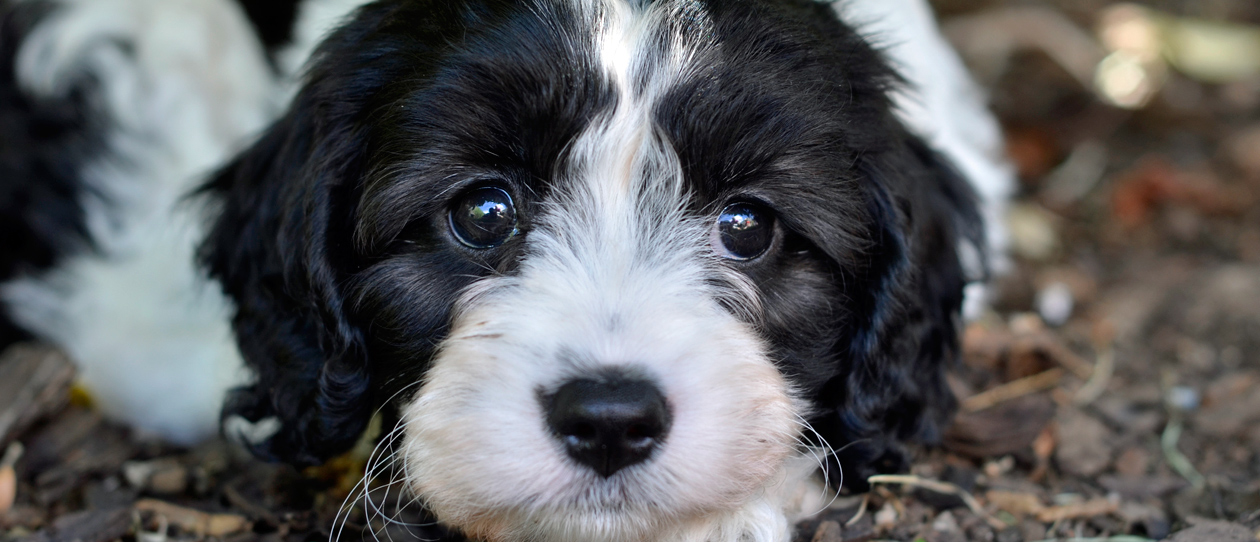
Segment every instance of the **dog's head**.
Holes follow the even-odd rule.
[[[204,249],[204,260],[238,305],[235,329],[258,383],[233,395],[224,415],[273,429],[245,436],[262,456],[313,464],[352,445],[375,407],[389,404],[400,414],[398,451],[411,488],[439,520],[481,539],[645,540],[731,528],[763,500],[791,457],[810,444],[841,450],[826,460],[832,478],[859,487],[868,473],[904,466],[898,441],[933,438],[951,404],[941,371],[956,355],[957,314],[965,281],[956,248],[966,238],[978,245],[978,220],[967,185],[895,119],[886,93],[898,80],[874,50],[818,1],[568,0],[381,1],[367,6],[322,46],[288,115],[208,187],[223,200],[223,212]]]

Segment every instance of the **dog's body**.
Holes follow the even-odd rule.
[[[0,54],[3,128],[23,136],[0,164],[0,212],[25,241],[0,248],[7,341],[31,334],[66,345],[106,408],[149,429],[191,441],[214,428],[220,396],[232,387],[223,427],[263,457],[313,464],[348,448],[382,404],[399,414],[395,447],[410,488],[451,531],[486,540],[787,540],[793,491],[819,448],[832,483],[861,488],[867,474],[904,467],[901,441],[933,440],[953,405],[942,372],[955,355],[965,283],[981,276],[985,253],[1002,240],[982,227],[999,213],[1009,173],[995,155],[997,131],[921,3],[869,0],[836,7],[805,1],[383,1],[364,6],[315,53],[300,89],[293,75],[323,34],[362,2],[230,2],[223,0],[32,1],[6,4]],[[191,199],[181,199],[273,119],[276,124]],[[907,87],[854,27],[867,27],[906,73]],[[227,295],[200,283],[193,251],[204,236],[199,258]]]

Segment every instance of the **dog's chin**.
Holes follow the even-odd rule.
[[[473,502],[466,499],[442,500],[424,480],[413,480],[412,488],[419,496],[429,495],[426,504],[441,522],[462,532],[471,539],[488,542],[514,542],[539,540],[568,542],[784,542],[792,523],[804,510],[817,511],[819,499],[802,498],[803,494],[818,488],[805,482],[816,472],[817,464],[811,456],[793,454],[779,461],[772,475],[760,480],[754,489],[730,497],[725,503],[697,503],[675,502],[668,504],[643,502],[631,496],[643,490],[631,472],[605,480],[592,479],[581,482],[585,494],[562,502],[543,503]]]
[[[512,324],[494,321],[488,314],[513,314],[517,312],[480,310],[462,317],[426,375],[424,384],[403,409],[401,455],[410,489],[443,524],[457,529],[476,540],[499,541],[652,542],[745,540],[780,541],[788,533],[779,496],[792,458],[798,455],[798,406],[785,379],[740,324],[723,318],[710,329],[704,321],[685,324],[706,330],[697,336],[714,338],[695,350],[675,350],[696,340],[673,344],[664,333],[651,333],[659,350],[685,354],[692,364],[643,362],[633,365],[660,385],[672,413],[671,430],[648,458],[605,475],[567,455],[562,441],[546,427],[546,403],[537,398],[572,371],[582,374],[595,369],[557,362],[527,361],[531,351],[551,350],[536,343],[527,348]],[[661,324],[625,316],[621,326],[633,330]],[[643,359],[672,359],[676,357],[646,355]],[[748,529],[764,530],[764,535],[749,534]]]
[[[782,542],[790,529],[792,514],[784,510],[781,502],[766,493],[749,499],[737,507],[689,515],[671,514],[659,508],[634,512],[610,505],[604,508],[584,510],[571,508],[526,510],[489,511],[482,515],[470,518],[458,527],[471,539],[489,542],[510,542],[536,540],[570,542]]]

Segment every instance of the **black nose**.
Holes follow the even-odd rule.
[[[580,379],[571,381],[563,385],[545,401],[548,425],[573,459],[591,468],[605,478],[624,468],[646,460],[663,440],[669,429],[671,415],[664,397],[657,387],[649,382],[618,377],[604,380]]]

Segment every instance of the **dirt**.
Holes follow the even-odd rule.
[[[1023,48],[997,67],[988,59],[970,57],[990,92],[1021,179],[1015,205],[1012,267],[998,282],[995,309],[969,326],[965,340],[966,361],[951,378],[964,406],[942,447],[923,450],[909,477],[882,481],[865,496],[843,496],[815,518],[798,525],[797,541],[903,540],[908,541],[1170,540],[1179,542],[1260,540],[1260,204],[1260,75],[1209,84],[1170,70],[1162,90],[1145,106],[1131,111],[1109,105],[1043,49]],[[211,539],[238,542],[324,540],[337,528],[344,540],[423,538],[429,530],[401,496],[381,482],[371,495],[382,508],[342,507],[364,470],[363,460],[345,459],[308,471],[256,462],[220,441],[187,450],[146,439],[103,419],[72,394],[22,399],[54,414],[16,434],[25,449],[19,461],[0,462],[0,505],[5,503],[4,467],[14,468],[15,503],[0,515],[0,540],[149,541]],[[1093,0],[1030,2],[943,0],[936,3],[947,23],[1013,6],[1040,6],[1091,36],[1108,2]],[[1151,4],[1172,14],[1260,24],[1260,11],[1252,0],[1164,1]]]

